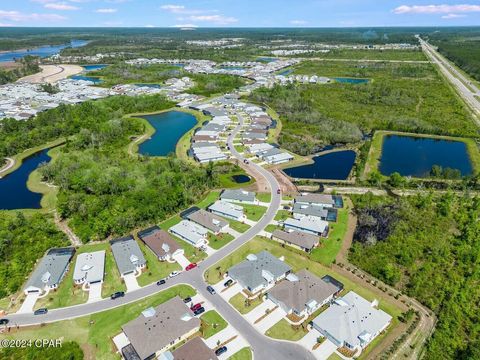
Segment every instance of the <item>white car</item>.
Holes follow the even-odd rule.
[[[178,275],[179,274],[181,273],[178,271],[174,271],[170,273],[169,277],[174,277]]]

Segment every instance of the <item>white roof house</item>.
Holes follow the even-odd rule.
[[[243,220],[245,217],[243,207],[226,201],[218,200],[207,209],[215,214],[239,221]]]
[[[226,189],[221,193],[220,198],[225,201],[230,202],[251,203],[255,203],[256,199],[255,198],[255,193],[239,189],[234,190]]]
[[[220,149],[216,149],[216,150],[205,152],[196,152],[195,151],[194,156],[197,161],[201,163],[207,163],[211,161],[219,161],[228,159],[228,156],[220,151]]]
[[[303,232],[321,236],[326,236],[328,233],[328,222],[316,217],[306,216],[299,219],[295,219],[289,218],[284,221],[285,229],[291,229],[301,231]]]
[[[268,155],[263,155],[263,160],[271,164],[279,164],[283,163],[288,162],[294,159],[294,157],[290,154],[286,152],[281,152],[277,153]]]
[[[260,152],[269,150],[274,148],[271,144],[265,143],[260,143],[258,144],[253,144],[248,146],[249,152],[253,154],[259,153]]]
[[[203,227],[192,222],[187,220],[182,220],[181,222],[173,226],[169,230],[169,232],[178,237],[186,241],[196,247],[200,247],[206,245],[206,238],[209,231]]]
[[[105,250],[88,253],[82,253],[77,256],[76,262],[73,275],[73,279],[76,284],[80,284],[85,283],[89,284],[103,282],[104,276],[105,254]]]
[[[351,291],[344,296],[338,299],[326,310],[313,320],[313,326],[320,332],[335,344],[340,347],[345,346],[351,349],[359,348],[364,348],[390,324],[392,317],[385,312],[376,308],[376,301],[370,302],[354,292]]]

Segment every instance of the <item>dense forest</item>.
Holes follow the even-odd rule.
[[[351,143],[360,141],[363,133],[369,133],[373,130],[382,129],[457,136],[477,136],[478,132],[468,112],[453,92],[430,65],[382,63],[360,63],[317,61],[306,61],[295,67],[293,74],[326,76],[331,78],[340,77],[366,78],[371,80],[366,84],[348,84],[336,83],[321,85],[302,85],[276,86],[270,89],[261,88],[251,94],[250,100],[268,105],[278,112],[283,124],[279,142],[282,146],[294,152],[304,155],[316,152],[325,145],[335,143]]]
[[[38,58],[31,56],[26,56],[19,60],[12,69],[2,69],[0,66],[0,85],[6,84],[15,81],[20,78],[26,76],[39,72],[41,70],[38,64]]]
[[[438,51],[449,59],[475,79],[480,81],[480,40],[453,41],[444,41],[436,43],[438,47]]]
[[[4,360],[35,360],[39,359],[46,360],[83,360],[84,356],[83,352],[78,343],[74,342],[66,342],[58,347],[38,347],[34,346],[21,348],[10,347],[0,348],[0,357]]]
[[[200,95],[209,96],[213,94],[223,94],[245,85],[245,80],[238,76],[223,74],[194,74],[184,71],[181,67],[177,66],[162,64],[157,64],[142,66],[130,65],[123,63],[117,63],[99,70],[90,72],[88,76],[97,76],[102,78],[102,82],[100,86],[107,87],[111,87],[118,84],[139,83],[157,83],[161,84],[166,80],[174,77],[179,78],[186,76],[194,80],[195,86],[187,91],[190,93]]]
[[[0,213],[0,299],[8,295],[17,291],[22,285],[27,277],[33,269],[37,259],[43,255],[45,251],[52,247],[65,246],[69,244],[64,234],[57,229],[51,217],[43,214],[37,213],[33,215],[24,214],[23,212],[10,212],[4,211]]]
[[[137,130],[140,134],[144,129],[138,128],[139,123],[121,119],[125,114],[141,112],[151,112],[163,110],[174,105],[161,95],[135,97],[117,96],[95,101],[91,101],[76,105],[62,105],[56,108],[40,113],[35,117],[27,121],[18,121],[14,119],[4,119],[0,124],[0,157],[15,155],[29,148],[41,145],[56,139],[73,135],[82,131],[82,135],[85,141],[88,136],[91,142],[111,141],[107,138],[116,138],[116,132],[123,131],[130,134]],[[101,133],[101,138],[95,136],[95,133]]]
[[[480,297],[479,287],[480,277],[480,225],[478,221],[480,214],[480,198],[462,197],[450,194],[440,195],[419,195],[414,197],[390,198],[375,197],[371,195],[353,197],[358,217],[358,224],[354,237],[354,243],[349,257],[352,262],[389,284],[396,287],[425,304],[437,314],[438,320],[436,330],[427,345],[426,359],[480,359],[480,315],[479,311]]]

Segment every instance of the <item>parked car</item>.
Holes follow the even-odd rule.
[[[191,307],[192,312],[193,311],[195,311],[202,307],[202,304],[200,303],[198,303],[194,305]]]
[[[218,356],[226,352],[227,352],[227,347],[225,346],[223,346],[221,347],[216,350],[215,349],[215,354]]]
[[[166,283],[166,280],[164,279],[160,279],[162,280],[157,281],[157,285],[160,285],[158,286],[163,285]]]
[[[1,319],[0,320],[0,325],[7,325],[9,323],[9,319],[3,318]]]
[[[42,308],[38,309],[34,311],[34,315],[43,315],[48,313],[48,309],[46,308]]]
[[[216,292],[212,286],[207,286],[207,290],[210,294],[215,295],[216,293]]]
[[[187,271],[191,270],[197,267],[197,264],[195,263],[191,263],[184,269]]]
[[[169,277],[173,277],[177,276],[180,272],[178,271],[172,271],[169,276]]]
[[[230,279],[228,280],[224,283],[224,287],[228,287],[234,282],[232,281],[234,280]]]
[[[277,194],[281,194],[281,190],[279,189],[277,189]]]
[[[249,164],[249,161],[246,159],[244,159],[244,163],[247,164]]]
[[[202,307],[198,308],[198,309],[194,311],[194,315],[196,316],[201,314],[205,312],[205,308],[203,307]]]
[[[112,300],[114,300],[121,297],[125,296],[125,293],[123,291],[119,291],[114,293],[110,296]]]
[[[183,300],[184,303],[188,303],[192,301],[192,298],[190,297],[188,297],[184,299]]]

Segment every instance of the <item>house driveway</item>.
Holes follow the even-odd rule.
[[[226,232],[231,235],[235,238],[236,238],[242,234],[237,231],[229,227]]]
[[[190,261],[183,255],[185,254],[180,254],[173,257],[173,258],[184,270],[190,263]]]
[[[245,319],[250,323],[252,324],[259,318],[265,314],[267,309],[271,309],[275,307],[275,305],[271,300],[267,299],[251,311],[244,315]]]
[[[102,294],[101,296],[102,290],[102,283],[93,283],[95,284],[90,284],[88,302],[92,302],[101,300],[102,298]]]
[[[218,343],[223,343],[228,340],[236,336],[236,338],[224,345],[227,347],[227,352],[223,354],[218,357],[220,360],[227,359],[245,347],[249,347],[248,343],[230,324],[225,329],[211,337],[203,341],[212,349],[216,348]]]
[[[33,309],[37,300],[38,299],[40,294],[38,293],[30,293],[28,294],[27,294],[25,299],[17,313],[29,313],[33,312]]]
[[[286,316],[286,312],[282,309],[278,308],[272,312],[258,323],[254,325],[260,333],[264,333],[282,319]]]
[[[231,286],[227,289],[225,289],[224,284],[229,278],[227,278],[213,286],[216,291],[219,295],[228,302],[231,298],[237,294],[242,291],[242,287],[237,283]]]
[[[329,356],[336,351],[337,347],[334,343],[327,339],[316,349],[312,350],[313,346],[317,343],[318,336],[322,336],[316,329],[311,329],[302,339],[297,342],[304,347],[314,355],[316,359],[321,360],[326,360]]]
[[[124,276],[124,280],[127,290],[127,292],[135,290],[140,288],[140,286],[139,286],[136,278],[134,273],[132,273]]]

